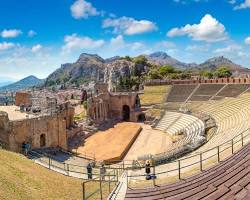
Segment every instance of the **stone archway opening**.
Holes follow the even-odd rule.
[[[46,145],[46,138],[45,134],[41,134],[40,137],[40,147],[45,147]]]
[[[128,105],[124,105],[123,108],[123,121],[129,121],[130,119],[130,107]]]

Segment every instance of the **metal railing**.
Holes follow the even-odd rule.
[[[128,184],[127,184],[129,188],[138,188],[142,187],[155,186],[159,184],[165,184],[177,181],[203,171],[215,165],[228,158],[233,154],[240,149],[250,141],[250,129],[247,129],[238,135],[234,137],[230,140],[221,144],[221,145],[217,146],[202,152],[192,154],[184,158],[174,161],[170,162],[165,165],[159,166],[155,166],[153,163],[151,167],[153,173],[151,175],[158,178],[148,181],[146,179],[146,173],[144,173],[144,167],[138,168],[136,170],[132,171],[130,175],[128,175]]]
[[[87,180],[82,183],[82,192],[83,200],[87,200],[92,198],[95,197],[102,200],[107,198],[114,188],[117,186],[118,182],[118,177],[121,176],[121,172],[117,170],[113,170],[108,173],[98,175],[100,176],[93,179]]]

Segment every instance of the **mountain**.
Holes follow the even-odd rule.
[[[60,68],[48,76],[45,83],[45,86],[51,86],[56,84],[60,85],[61,84],[81,83],[94,82],[103,82],[110,83],[111,86],[120,81],[124,77],[128,77],[134,74],[148,73],[150,67],[147,63],[143,63],[138,64],[132,59],[125,59],[117,56],[110,58],[106,59],[106,60],[95,54],[88,54],[84,53],[79,56],[77,61],[73,63],[62,64]],[[156,52],[145,56],[148,60],[149,63],[154,64],[158,66],[166,65],[170,65],[183,70],[191,70],[194,74],[198,73],[202,70],[207,70],[212,71],[222,66],[228,67],[232,72],[234,76],[239,76],[247,74],[250,74],[250,70],[234,63],[228,59],[224,57],[217,57],[209,59],[200,65],[195,63],[185,63],[178,60],[170,56],[164,52]]]
[[[218,57],[216,57],[209,59],[203,63],[202,63],[197,67],[201,70],[207,70],[211,71],[215,70],[220,67],[224,66],[229,68],[229,69],[235,77],[236,76],[241,76],[246,74],[250,74],[250,69],[244,67],[240,65],[234,63],[230,60],[222,56]]]
[[[192,63],[190,64],[179,61],[177,59],[173,58],[166,53],[164,52],[156,52],[151,54],[146,56],[146,57],[150,63],[161,66],[164,65],[170,65],[179,69],[186,69],[191,67],[195,67],[198,65],[194,63]]]
[[[15,82],[16,80],[12,78],[0,76],[0,87],[4,87],[3,86],[11,84]]]
[[[89,54],[83,53],[75,63],[70,63],[62,64],[61,67],[51,74],[48,77],[46,81],[45,85],[48,86],[56,84],[60,84],[68,82],[74,83],[79,82],[100,81],[104,81],[104,76],[105,60],[99,56],[95,54]]]
[[[13,83],[13,81],[0,81],[0,87],[2,87]]]
[[[0,92],[11,91],[16,91],[26,89],[34,86],[38,86],[44,83],[44,80],[42,79],[38,79],[37,77],[33,76],[29,76],[21,80],[11,84],[1,87],[0,88]]]

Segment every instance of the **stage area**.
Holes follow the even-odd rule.
[[[172,144],[172,139],[170,135],[166,133],[159,130],[153,129],[152,129],[150,125],[142,124],[142,130],[140,134],[129,150],[124,159],[125,161],[137,160],[138,157],[145,155],[152,154],[152,155],[164,152],[166,152],[168,149]]]
[[[111,163],[122,160],[140,133],[141,129],[142,129],[140,124],[136,123],[128,122],[124,122],[118,124],[113,128],[108,129],[107,131],[101,131],[86,139],[85,143],[77,149],[77,153],[83,154],[94,154],[97,161],[103,161],[106,163]]]

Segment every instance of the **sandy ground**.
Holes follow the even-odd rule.
[[[124,159],[125,160],[135,160],[139,156],[150,154],[154,155],[155,154],[165,152],[168,147],[172,144],[172,140],[170,135],[161,131],[152,129],[150,125],[141,124],[142,128],[143,128],[140,134],[128,152]]]
[[[87,155],[94,154],[96,159],[100,161],[101,160],[121,160],[125,152],[127,152],[127,151],[131,144],[135,139],[140,131],[141,127],[140,124],[136,123],[126,122],[125,122],[117,124],[114,128],[109,129],[106,131],[100,131],[87,139],[83,145],[77,149],[77,152],[83,154],[84,156],[85,152]]]
[[[0,111],[3,111],[8,113],[9,120],[17,120],[26,119],[27,113],[23,112],[25,113],[20,112],[20,108],[16,106],[0,106]],[[35,116],[32,115],[28,115],[30,118]]]

